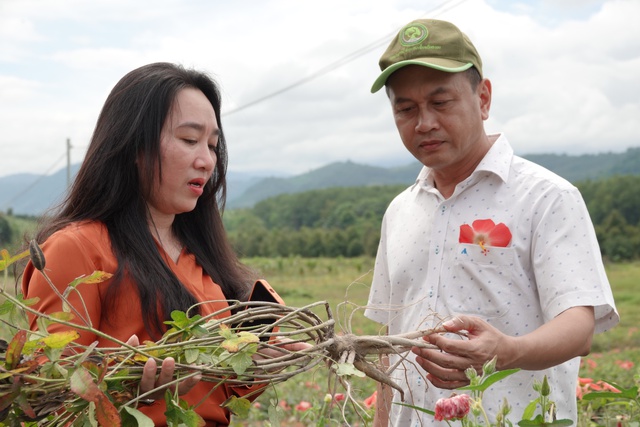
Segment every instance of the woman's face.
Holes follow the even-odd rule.
[[[161,172],[157,166],[151,195],[147,202],[153,220],[157,223],[163,218],[172,221],[176,214],[192,211],[203,192],[205,184],[210,184],[210,178],[215,168],[217,160],[215,152],[218,142],[220,132],[214,110],[210,102],[200,90],[193,88],[186,88],[179,91],[162,129],[160,147]]]

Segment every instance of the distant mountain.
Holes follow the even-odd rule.
[[[286,178],[266,178],[247,188],[243,194],[229,201],[228,208],[252,207],[257,202],[280,194],[301,192],[309,190],[333,187],[349,187],[375,185],[412,184],[422,166],[417,161],[402,167],[386,168],[357,164],[349,161],[333,163],[300,175]],[[631,148],[623,153],[607,153],[575,156],[551,154],[535,154],[522,156],[525,158],[539,164],[572,182],[600,179],[615,175],[640,175],[640,148]]]
[[[332,187],[351,187],[377,185],[403,184],[410,185],[415,179],[421,167],[417,161],[401,167],[385,168],[346,161],[333,163],[305,173],[289,177],[269,177],[229,171],[227,178],[228,182],[227,209],[252,207],[256,202],[284,193],[294,193]],[[640,175],[640,148],[631,148],[623,153],[605,153],[575,156],[551,154],[538,154],[522,156],[547,168],[572,182],[588,180],[596,180],[615,175]],[[15,214],[30,215],[37,216],[45,212],[48,208],[61,200],[66,188],[67,174],[65,168],[51,175],[19,174],[0,177],[0,212],[10,210]],[[72,165],[72,173],[74,177],[80,165]]]
[[[414,181],[422,165],[417,162],[401,167],[387,168],[365,165],[348,161],[346,162],[336,162],[300,175],[286,178],[278,178],[272,177],[264,179],[246,189],[244,193],[228,202],[228,208],[252,207],[256,202],[284,193],[295,193],[332,187],[351,187],[410,183]]]

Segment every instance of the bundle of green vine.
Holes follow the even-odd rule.
[[[204,317],[176,311],[171,314],[170,328],[158,342],[134,346],[120,341],[88,326],[73,323],[73,310],[65,303],[65,313],[44,314],[30,308],[30,302],[1,288],[0,293],[6,299],[0,307],[0,320],[13,336],[0,344],[0,425],[36,425],[40,426],[77,425],[145,425],[147,417],[135,408],[156,390],[139,394],[138,386],[144,364],[150,357],[159,361],[172,356],[176,363],[175,380],[166,387],[192,376],[199,375],[215,387],[225,384],[234,386],[269,385],[277,384],[323,363],[332,367],[339,377],[357,372],[402,391],[368,356],[393,353],[400,354],[415,346],[429,346],[421,337],[440,330],[419,331],[403,336],[358,336],[334,333],[335,323],[328,303],[323,301],[300,308],[290,307],[278,303],[254,301],[249,302],[229,301],[229,308]],[[6,271],[9,265],[30,255],[34,265],[44,273],[44,256],[33,241],[29,250],[13,257],[5,250],[1,250],[0,271]],[[108,348],[76,344],[79,330],[86,330],[117,343],[118,347]],[[235,414],[247,413],[249,400],[233,398],[223,404]],[[109,278],[104,272],[96,272],[90,276],[78,278],[68,289],[83,283],[95,283]],[[27,330],[26,312],[36,316],[40,332]],[[307,342],[304,350],[290,351],[281,342]],[[43,333],[52,322],[68,326],[63,332]],[[165,400],[181,410],[179,397],[167,393]],[[318,309],[326,313],[327,318],[323,319],[315,313]],[[253,357],[269,353],[272,357]]]

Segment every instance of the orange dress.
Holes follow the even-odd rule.
[[[82,275],[88,275],[97,270],[115,274],[117,263],[111,248],[111,242],[106,227],[101,222],[85,222],[71,225],[55,233],[41,246],[46,260],[45,272],[62,294],[70,282]],[[125,278],[117,303],[118,310],[117,315],[109,317],[109,322],[102,320],[103,298],[110,281],[106,281],[99,284],[81,284],[76,288],[82,296],[82,302],[77,292],[70,292],[68,300],[83,315],[87,313],[94,328],[125,342],[134,334],[138,336],[141,342],[152,339],[145,330],[142,319],[139,298],[134,284]],[[182,251],[176,263],[165,256],[167,265],[198,301],[215,301],[199,306],[203,316],[228,306],[221,290],[196,262],[194,255]],[[222,386],[211,392],[214,384],[202,381],[187,394],[180,397],[195,406],[206,394],[212,393],[196,410],[205,421],[207,426],[224,426],[230,423],[230,413],[219,405],[232,395],[241,396],[257,388]],[[39,297],[39,301],[34,308],[44,313],[49,313],[62,311],[61,299],[54,293],[42,274],[29,262],[22,277],[22,288],[25,298]],[[160,399],[151,405],[137,408],[153,419],[155,426],[166,426],[164,399]],[[113,342],[84,331],[80,331],[80,337],[76,342],[87,346],[97,340],[100,347],[116,347]],[[64,325],[53,325],[49,331],[64,329]],[[30,328],[37,329],[36,319],[32,316]]]

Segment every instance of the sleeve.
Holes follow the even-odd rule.
[[[532,260],[542,308],[548,320],[568,309],[577,306],[593,306],[595,312],[596,332],[604,332],[619,323],[619,316],[616,309],[611,289],[604,267],[594,228],[585,204],[576,187],[559,191],[554,196],[548,195],[549,203],[541,212],[541,216],[534,230],[532,246]]]
[[[62,231],[53,235],[41,246],[45,259],[44,273],[37,270],[30,261],[25,270],[22,280],[22,289],[25,298],[38,298],[38,302],[32,307],[42,313],[49,314],[64,311],[61,297],[71,282],[80,276],[92,274],[97,269],[93,262],[87,249],[75,235],[69,232]],[[81,285],[69,293],[67,298],[74,316],[73,322],[85,326],[91,325],[94,329],[100,329],[101,307],[100,286],[96,285],[85,286]],[[79,330],[80,337],[76,342],[87,346],[97,339],[94,333]],[[49,327],[49,332],[53,332],[67,329],[66,325],[54,324]],[[37,317],[29,314],[29,323],[32,330],[37,330]]]

